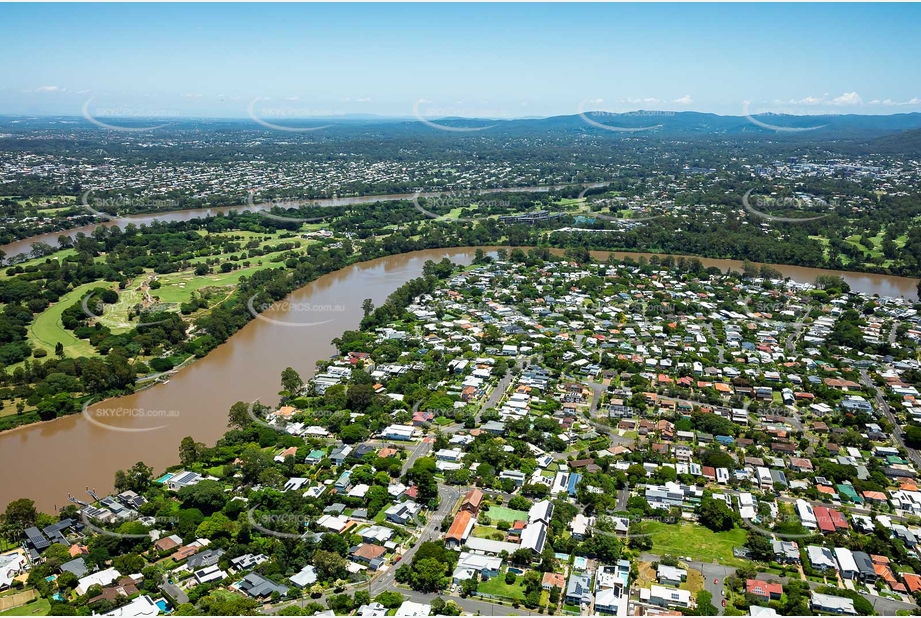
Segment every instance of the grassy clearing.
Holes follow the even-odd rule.
[[[523,578],[517,577],[515,583],[510,585],[505,583],[505,569],[503,569],[499,575],[479,584],[477,588],[478,592],[514,599],[524,600],[525,596],[525,591],[522,584]]]
[[[51,606],[50,600],[44,598],[40,598],[33,602],[0,612],[0,616],[46,616],[50,612]]]
[[[74,336],[72,332],[64,329],[61,318],[64,311],[77,302],[91,289],[111,285],[105,282],[93,282],[78,287],[64,295],[57,303],[38,315],[28,329],[28,340],[36,346],[47,350],[49,354],[54,354],[55,346],[59,341],[63,344],[65,354],[70,357],[84,356],[89,357],[98,355],[96,351],[87,340],[79,339]]]
[[[505,532],[501,531],[494,527],[490,526],[476,526],[472,532],[473,537],[494,540],[505,540],[506,536]]]
[[[499,521],[505,521],[511,523],[518,520],[528,520],[528,512],[516,510],[501,506],[493,505],[489,507],[487,513],[488,517],[494,522]]]
[[[742,547],[747,539],[745,529],[737,528],[730,531],[715,533],[704,527],[696,524],[667,524],[663,522],[644,522],[641,529],[643,533],[650,534],[653,541],[652,552],[660,555],[687,556],[705,562],[717,560],[722,564],[732,566],[742,566],[748,563],[733,556],[733,547]]]
[[[694,594],[703,589],[705,585],[704,577],[700,571],[693,569],[688,569],[687,580],[681,584],[680,588],[687,590]]]

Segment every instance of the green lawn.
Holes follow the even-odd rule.
[[[524,600],[525,595],[525,591],[522,584],[523,578],[517,577],[515,583],[511,585],[505,584],[505,568],[501,573],[497,576],[479,584],[477,588],[478,592],[514,599]]]
[[[505,521],[511,523],[518,520],[528,520],[528,513],[524,511],[515,510],[503,506],[491,505],[487,512],[488,517],[494,522],[501,521]]]
[[[650,534],[653,544],[651,552],[659,555],[688,556],[696,560],[707,562],[719,560],[720,564],[735,566],[744,566],[749,562],[733,557],[733,547],[742,547],[746,540],[746,531],[740,527],[730,531],[715,533],[704,527],[696,524],[669,524],[661,522],[644,522],[641,528],[642,532]]]
[[[60,318],[65,310],[81,300],[89,290],[98,287],[105,287],[110,284],[103,282],[95,282],[82,285],[67,293],[55,304],[37,316],[33,323],[28,328],[28,339],[38,347],[44,348],[50,354],[54,354],[56,342],[63,342],[65,354],[71,358],[82,356],[90,357],[98,355],[97,351],[90,345],[89,341],[76,338],[72,332],[64,329]]]
[[[43,598],[37,600],[26,604],[0,613],[0,616],[45,616],[49,613],[51,606],[50,600]]]

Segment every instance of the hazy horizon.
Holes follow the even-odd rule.
[[[331,4],[0,4],[8,60],[0,69],[0,115],[81,116],[84,105],[137,117],[244,118],[252,114],[280,119],[372,115],[386,117],[546,118],[596,110],[617,114],[636,110],[691,111],[732,116],[763,113],[794,115],[883,115],[921,111],[921,39],[914,30],[921,21],[921,5],[733,4],[705,5],[669,4],[401,4],[395,5]]]

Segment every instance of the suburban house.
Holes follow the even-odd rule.
[[[780,599],[783,592],[783,588],[781,584],[777,583],[769,583],[761,580],[751,579],[746,580],[746,593],[750,594],[756,597],[761,601],[766,603],[772,600],[776,600]]]
[[[590,606],[593,601],[593,597],[591,593],[591,579],[590,574],[574,574],[570,576],[567,584],[565,598],[566,603],[578,606],[584,604]]]

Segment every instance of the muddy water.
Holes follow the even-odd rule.
[[[79,232],[89,236],[98,226],[112,227],[117,225],[122,229],[131,222],[137,226],[151,223],[155,221],[166,222],[185,221],[235,211],[241,212],[247,210],[257,212],[271,209],[271,205],[255,204],[251,206],[243,204],[239,206],[170,211],[156,213],[122,216],[73,229],[34,236],[4,245],[0,245],[0,249],[6,253],[7,258],[30,253],[32,243],[42,242],[57,248],[59,237],[63,235],[73,239]],[[373,203],[381,201],[411,200],[418,194],[406,193],[401,194],[343,197],[309,200],[309,203],[325,207],[340,207]],[[563,188],[568,185],[554,185],[478,190],[479,195],[505,192],[526,193],[540,193]],[[436,197],[444,194],[444,192],[421,192],[418,197]],[[591,188],[602,186],[606,183],[593,183],[586,185]]]
[[[785,276],[801,283],[813,283],[818,275],[839,275],[850,285],[851,289],[869,294],[877,294],[881,296],[900,297],[913,300],[918,300],[918,280],[914,278],[832,270],[786,265],[770,265]],[[725,272],[729,268],[741,272],[743,262],[739,260],[699,258],[705,267],[715,266]],[[636,260],[641,256],[650,257],[656,255],[661,259],[663,254],[639,253],[613,252],[618,259],[629,256]],[[591,251],[593,258],[604,261],[610,252],[604,251]],[[683,256],[689,259],[693,256]]]
[[[178,462],[178,445],[185,435],[210,445],[226,431],[227,411],[234,402],[259,400],[266,404],[277,404],[281,370],[291,365],[305,378],[312,376],[316,361],[329,358],[335,351],[330,341],[345,330],[357,328],[362,316],[361,301],[369,297],[378,305],[401,284],[420,275],[425,261],[446,258],[468,265],[474,256],[474,247],[416,252],[357,264],[323,277],[290,295],[288,303],[263,314],[206,357],[180,371],[165,383],[133,395],[106,401],[92,408],[99,426],[78,415],[0,434],[0,468],[7,471],[0,483],[0,509],[16,497],[31,497],[41,509],[49,512],[65,503],[69,492],[83,500],[86,485],[102,492],[110,490],[114,471],[142,461],[159,471]],[[915,279],[840,272],[853,288],[870,293],[917,298]],[[832,272],[800,267],[778,266],[783,274],[801,282],[813,282],[817,275]],[[701,259],[706,266],[741,269],[741,261]],[[606,259],[607,252],[593,252],[596,259]],[[107,416],[97,416],[101,408]]]
[[[173,375],[168,384],[160,384],[130,396],[108,400],[88,410],[103,409],[91,418],[114,429],[105,428],[77,415],[0,434],[0,468],[7,471],[0,483],[0,508],[18,497],[32,498],[40,509],[47,512],[66,503],[68,493],[86,500],[85,486],[104,492],[111,489],[114,471],[143,461],[160,473],[166,466],[178,463],[178,445],[185,435],[210,445],[226,432],[227,411],[234,402],[259,400],[266,404],[277,404],[281,371],[291,365],[306,379],[313,375],[316,361],[330,358],[335,352],[331,340],[345,330],[357,328],[363,314],[361,307],[363,299],[371,298],[377,307],[401,284],[420,275],[425,261],[447,258],[458,263],[470,264],[475,249],[450,249],[419,252],[361,263],[324,276],[292,294],[286,303],[264,313],[208,356]]]

